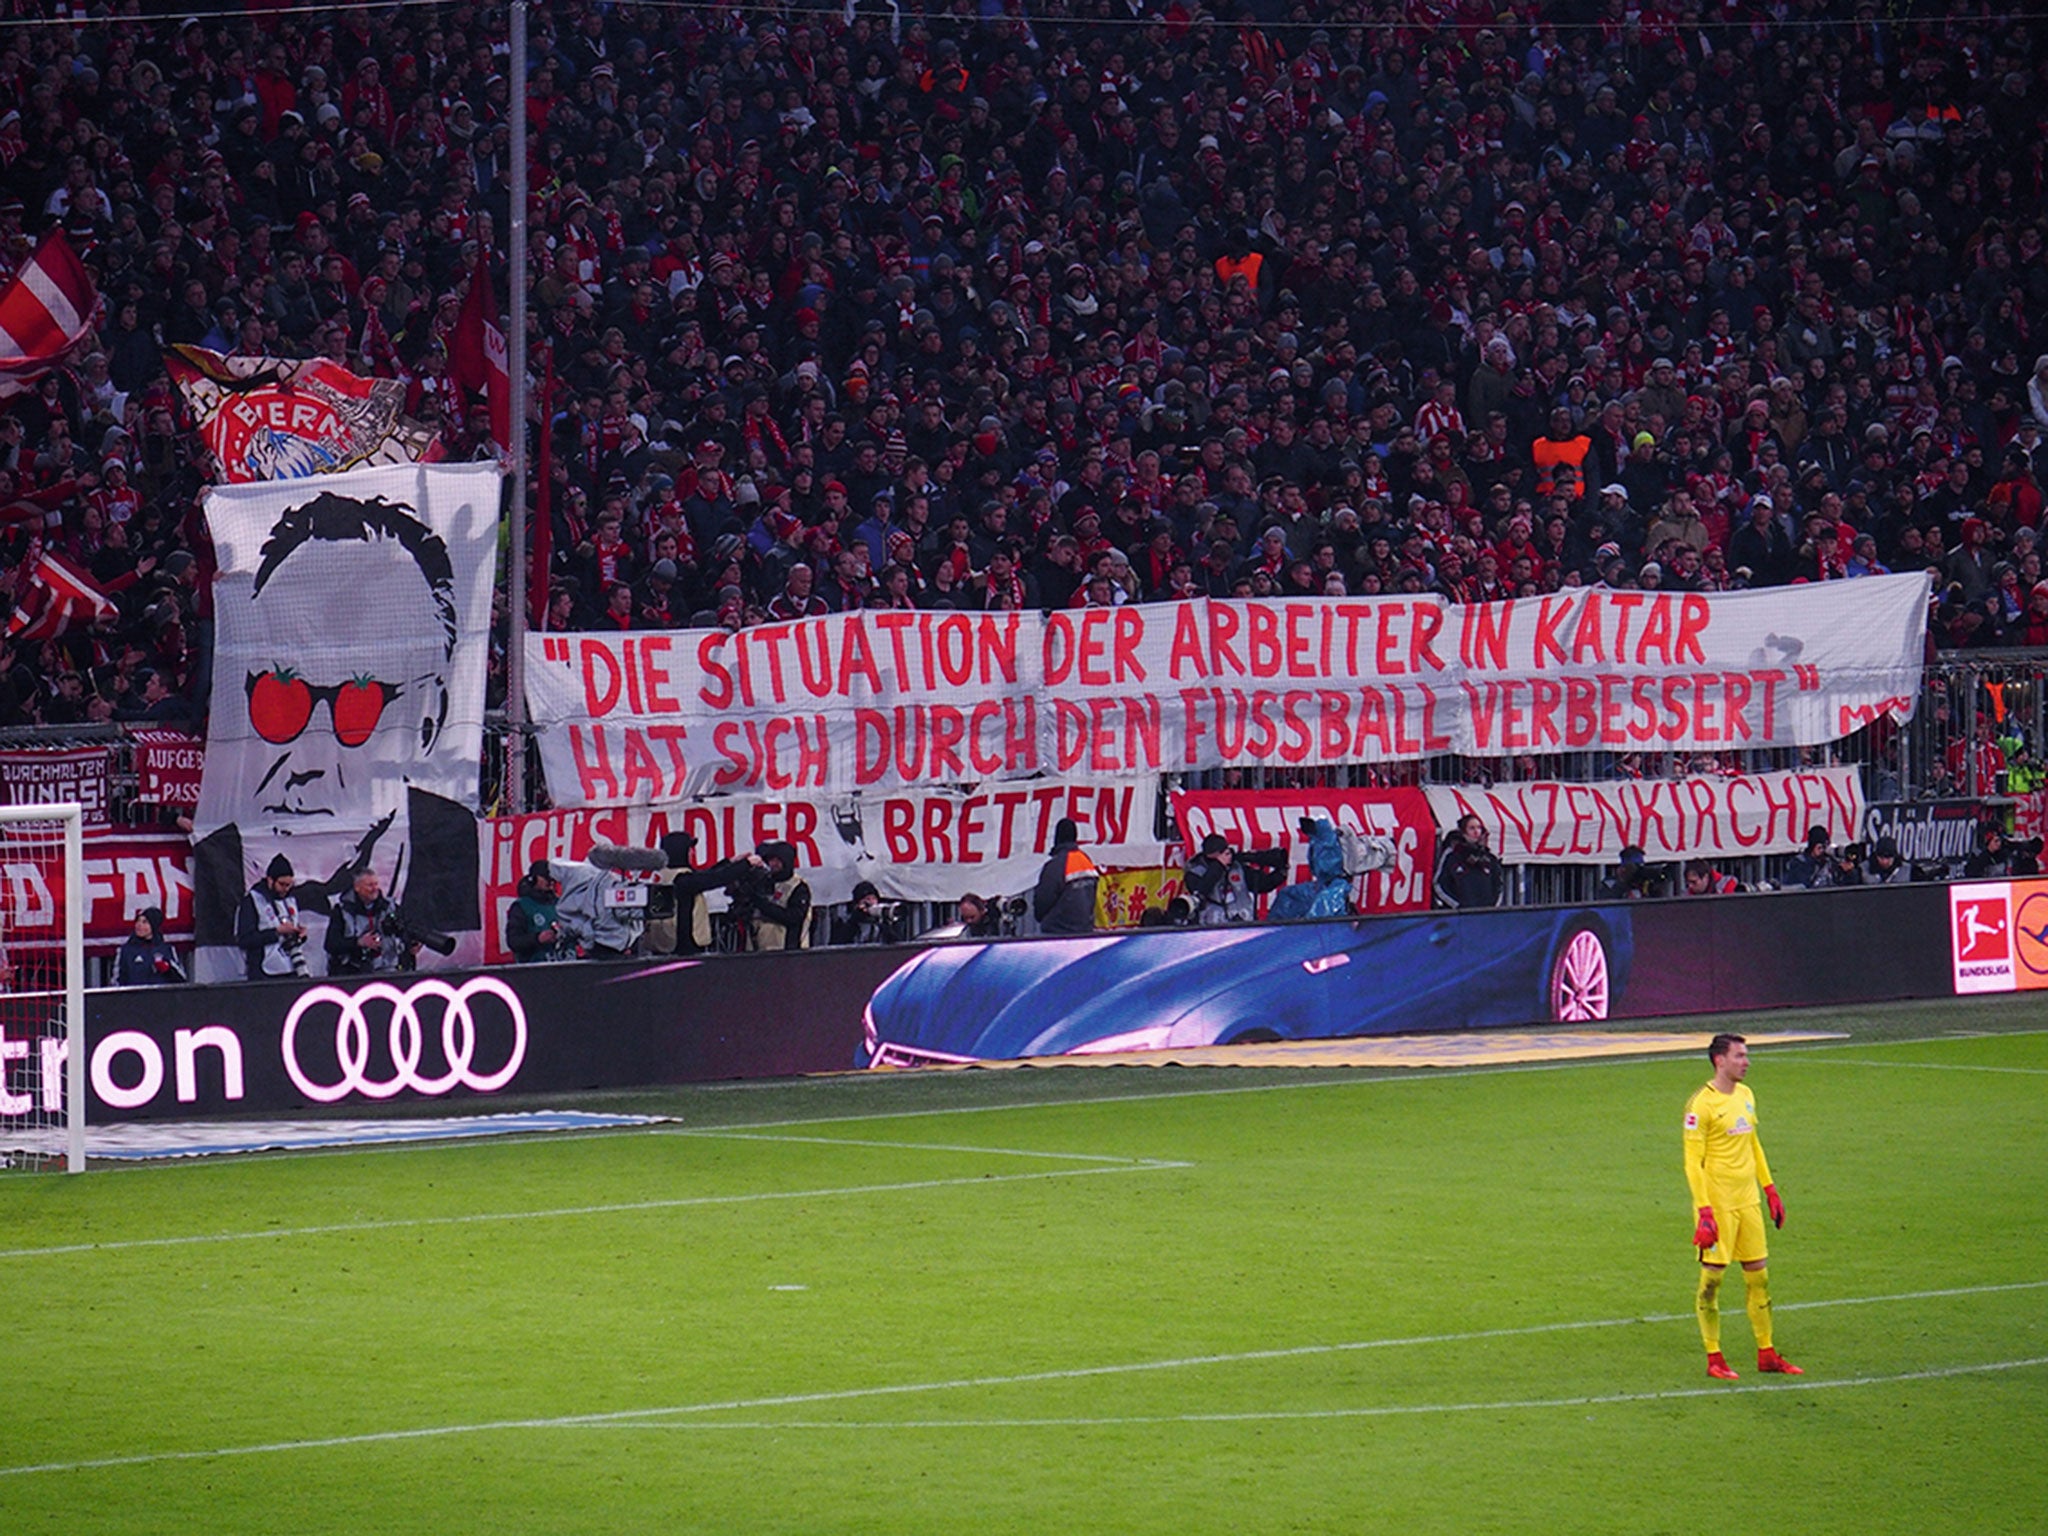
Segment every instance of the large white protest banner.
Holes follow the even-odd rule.
[[[1504,863],[1569,864],[1614,863],[1624,847],[1640,847],[1652,863],[1695,858],[1715,860],[1795,851],[1803,847],[1809,828],[1824,827],[1831,844],[1848,843],[1859,835],[1865,804],[1860,772],[1851,766],[1745,775],[1583,783],[1536,781],[1483,786],[1429,786],[1425,792],[1437,824],[1448,831],[1467,815],[1477,815],[1490,832],[1492,848]]]
[[[239,974],[240,957],[226,946],[240,893],[281,854],[299,877],[302,908],[320,914],[348,888],[353,869],[374,868],[414,922],[459,936],[478,928],[474,822],[479,790],[485,687],[501,476],[491,463],[400,466],[218,488],[207,496],[206,513],[219,563],[214,585],[216,644],[208,738],[197,813],[200,979]]]
[[[214,587],[217,636],[207,751],[198,824],[363,827],[404,806],[408,785],[476,808],[501,472],[492,464],[401,466],[218,488],[207,497],[206,514],[219,562]]]
[[[1926,631],[1927,577],[1910,575],[1718,595],[1584,589],[1496,604],[1453,606],[1434,596],[1188,602],[1019,614],[866,613],[727,631],[529,636],[528,695],[553,795],[563,805],[646,803],[696,794],[907,786],[1035,775],[1100,778],[1222,767],[1301,767],[1458,754],[1744,750],[1831,742],[1884,715],[1908,719],[1919,687]]]

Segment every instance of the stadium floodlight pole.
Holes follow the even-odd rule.
[[[507,446],[511,487],[507,554],[508,622],[505,767],[504,786],[508,815],[526,810],[525,771],[524,646],[528,626],[526,561],[528,546],[527,448],[528,176],[527,114],[528,62],[527,34],[528,0],[510,0],[510,50],[509,317],[508,354],[510,442]]]
[[[83,944],[86,906],[82,853],[82,807],[74,802],[54,808],[65,823],[64,869],[66,886],[64,943],[65,969],[67,1172],[82,1173],[86,1168],[85,1119],[88,1044],[85,1023]]]

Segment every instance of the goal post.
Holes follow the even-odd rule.
[[[32,1168],[62,1167],[76,1173],[86,1168],[85,1132],[88,1068],[85,1017],[84,929],[88,903],[84,889],[82,808],[75,803],[0,806],[0,961],[4,961],[4,983],[0,983],[0,1161]]]

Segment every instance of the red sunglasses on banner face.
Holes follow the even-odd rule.
[[[374,732],[386,706],[404,692],[401,687],[365,677],[334,685],[311,686],[287,668],[248,674],[245,682],[251,724],[262,739],[278,746],[296,740],[308,726],[318,703],[328,703],[335,736],[344,747],[361,747]]]

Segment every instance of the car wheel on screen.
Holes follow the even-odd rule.
[[[1603,1021],[1608,1018],[1612,995],[1611,969],[1604,937],[1595,927],[1580,926],[1568,932],[1557,947],[1548,969],[1545,996],[1547,1018],[1555,1022],[1580,1022]]]

